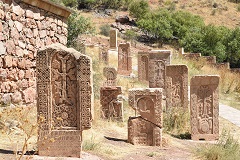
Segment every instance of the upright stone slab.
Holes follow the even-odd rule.
[[[130,43],[121,43],[119,44],[118,53],[118,74],[123,75],[129,76],[132,72],[132,59],[130,51]]]
[[[202,56],[203,60],[204,58],[208,64],[216,64],[216,56]]]
[[[168,65],[170,66],[166,66],[166,85],[166,106],[167,110],[171,108],[172,107],[181,107],[186,110],[188,109],[188,67],[185,65]]]
[[[101,87],[100,92],[100,100],[101,106],[102,118],[107,119],[109,119],[123,121],[123,105],[121,100],[119,96],[123,93],[122,92],[121,87]]]
[[[128,141],[133,144],[150,145],[152,145],[161,146],[162,142],[162,129],[161,131],[163,121],[162,120],[162,89],[160,88],[150,88],[144,89],[138,88],[140,89],[130,89],[129,92],[129,105],[132,107],[139,113],[140,117],[130,117],[128,121]]]
[[[149,53],[149,87],[152,88],[165,88],[165,76],[166,65],[170,65],[170,61],[171,51],[169,50],[154,50]]]
[[[108,79],[104,82],[104,86],[116,86],[117,72],[115,68],[113,67],[104,67],[103,71],[103,75]]]
[[[219,81],[219,76],[211,75],[207,75],[205,76],[195,76],[191,79],[190,90],[190,104],[191,126],[191,134],[192,140],[199,140],[203,139],[208,140],[215,140],[219,138],[219,119],[218,121],[219,113],[219,95],[218,91]]]
[[[147,81],[149,80],[148,76],[149,68],[149,52],[138,52],[138,80],[141,81]]]
[[[92,116],[92,95],[91,58],[76,51],[76,50],[67,48],[60,44],[53,44],[38,51],[36,64],[37,68],[37,96],[38,94],[37,102],[39,125],[38,152],[39,156],[68,157],[80,157],[81,152],[82,132],[85,129],[91,128]]]
[[[101,48],[99,54],[99,61],[103,62],[103,64],[104,62],[107,66],[109,62],[109,57],[108,52],[105,48]]]
[[[185,59],[198,61],[200,58],[201,57],[201,53],[191,53],[187,54],[183,54],[183,56]]]
[[[116,50],[117,48],[117,30],[115,29],[111,29],[110,32],[110,49],[112,49]]]

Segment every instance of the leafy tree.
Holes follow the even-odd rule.
[[[71,14],[68,19],[68,40],[67,44],[68,46],[72,45],[77,37],[82,34],[91,34],[95,32],[95,28],[89,19],[82,17],[84,16],[79,15],[75,12]]]
[[[151,12],[147,13],[144,17],[137,22],[138,27],[147,35],[157,40],[161,47],[165,39],[166,40],[167,40],[173,37],[173,31],[171,25],[172,18],[170,12],[167,10],[162,9],[162,10],[157,11],[155,12]]]
[[[92,8],[98,4],[99,2],[96,0],[78,0],[78,8],[82,9],[83,8],[91,9]]]
[[[72,7],[76,7],[77,5],[77,0],[62,0],[62,1],[65,6]]]
[[[130,15],[138,19],[140,19],[150,11],[148,3],[146,0],[135,0],[130,4],[129,9]]]

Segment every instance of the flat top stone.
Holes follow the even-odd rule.
[[[160,91],[161,93],[162,89],[163,88],[133,88],[128,90],[131,92],[132,91],[143,91],[146,92],[144,91],[151,92]]]

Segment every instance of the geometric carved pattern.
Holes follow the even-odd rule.
[[[116,70],[114,67],[104,67],[103,70],[103,75],[108,79],[106,80],[108,81],[104,82],[104,86],[116,86],[117,71]]]
[[[132,57],[130,55],[130,43],[121,43],[119,44],[118,53],[118,74],[129,76],[132,72]]]
[[[101,87],[100,92],[100,100],[101,106],[102,118],[110,120],[109,119],[115,120],[122,121],[123,121],[123,106],[122,102],[119,98],[119,95],[122,94],[121,87]]]
[[[162,144],[162,129],[158,127],[152,123],[143,119],[142,117],[129,117],[128,124],[128,142],[134,145],[138,145],[153,146],[161,146]]]
[[[161,136],[162,136],[161,132],[162,124],[163,124],[162,117],[162,88],[151,88],[143,89],[139,88],[139,89],[134,88],[129,90],[129,105],[133,108],[138,112],[140,116],[138,117],[130,117],[128,121],[128,141],[133,144],[150,145],[155,145],[160,146],[161,144]]]
[[[218,90],[219,80],[219,76],[209,75],[207,76],[195,76],[191,79],[190,90],[190,104],[191,126],[191,135],[193,140],[198,140],[202,139],[209,140],[215,140],[219,138],[219,122],[218,118],[219,114],[219,95]]]
[[[162,104],[162,89],[160,88],[149,88],[145,89],[139,88],[132,88],[134,89],[129,89],[129,105],[139,113],[142,118],[148,121],[161,128],[162,128]]]
[[[149,53],[149,70],[148,74],[149,82],[149,87],[152,88],[161,88],[165,89],[165,80],[166,72],[165,74],[166,66],[170,64],[170,60],[171,52],[170,50],[154,50]],[[164,94],[165,96],[165,92],[164,90]]]
[[[39,154],[47,156],[75,156],[80,157],[81,150],[73,154],[74,147],[81,146],[81,133],[83,130],[91,127],[92,119],[92,88],[91,65],[91,59],[88,57],[72,49],[69,49],[60,44],[53,44],[38,51],[36,60],[37,88],[38,100],[37,98],[38,117],[45,120],[40,123],[38,149],[39,147]],[[43,143],[47,135],[50,138],[55,138],[63,133],[66,133],[61,137],[69,137],[70,141],[63,144],[59,141],[55,141],[50,144]],[[73,148],[66,148],[63,146],[68,146],[68,142],[72,144]],[[46,152],[46,145],[51,146]],[[75,137],[77,141],[72,141]],[[71,134],[74,138],[71,138]]]
[[[168,65],[170,66],[166,66],[166,81],[165,85],[166,95],[166,108],[167,110],[171,108],[172,107],[181,107],[187,110],[188,108],[188,69],[186,65]]]
[[[148,77],[149,61],[149,52],[138,52],[138,80],[141,81],[148,81]]]

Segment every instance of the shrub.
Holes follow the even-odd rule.
[[[83,8],[90,9],[91,9],[98,4],[97,2],[99,1],[96,0],[78,0],[78,8],[81,9],[85,9]]]
[[[144,15],[145,15],[150,11],[148,3],[146,0],[136,0],[134,1],[130,4],[129,9],[130,15],[138,19],[140,19],[144,17]]]
[[[240,12],[240,4],[238,4],[237,7],[237,11]]]
[[[89,19],[82,17],[84,16],[79,15],[75,12],[73,13],[72,13],[68,19],[68,40],[67,44],[68,46],[72,46],[77,37],[82,34],[93,34],[95,32],[95,28]]]
[[[72,7],[76,7],[77,5],[77,0],[62,0],[62,1],[65,6]]]
[[[110,26],[107,24],[100,26],[100,34],[108,37],[109,35],[110,30]]]

